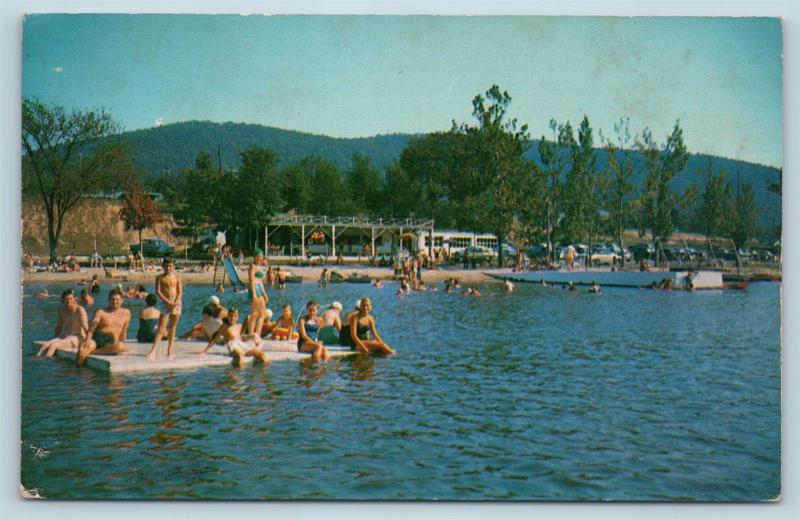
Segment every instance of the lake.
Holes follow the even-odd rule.
[[[395,297],[396,284],[380,289],[354,284],[331,285],[326,290],[305,282],[270,292],[270,309],[290,302],[297,313],[312,298],[326,305],[337,299],[349,310],[362,295],[372,296],[379,332],[399,354],[390,358],[357,357],[320,364],[278,362],[268,365],[110,376],[60,360],[36,358],[34,341],[52,335],[58,299],[23,298],[22,371],[22,483],[49,498],[303,499],[626,500],[764,500],[780,494],[781,446],[780,283],[755,283],[745,291],[668,292],[609,288],[599,295],[524,284],[514,294],[503,294],[500,284],[482,284],[480,299],[436,292]],[[197,320],[210,286],[187,286],[180,332]],[[225,292],[222,304],[247,308],[244,296]],[[27,284],[24,293],[33,294],[42,284]],[[144,305],[136,299],[127,303],[135,312]],[[48,284],[52,295],[68,286]]]

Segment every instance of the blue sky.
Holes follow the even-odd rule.
[[[511,115],[530,126],[533,135],[549,134],[548,120],[577,122],[586,113],[595,128],[610,136],[613,123],[622,116],[630,117],[635,133],[647,126],[662,140],[679,118],[689,150],[777,166],[782,165],[782,38],[780,20],[764,18],[643,18],[367,16],[33,15],[24,20],[22,95],[74,109],[104,107],[128,130],[189,120],[247,122],[341,137],[448,130],[452,121],[470,121],[471,99],[495,83],[512,95]]]

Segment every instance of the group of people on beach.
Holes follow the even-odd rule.
[[[297,351],[311,354],[311,359],[326,362],[331,356],[325,345],[334,344],[349,346],[353,351],[390,355],[395,353],[378,334],[374,319],[371,315],[372,303],[368,297],[360,300],[354,310],[341,317],[342,305],[335,301],[321,314],[319,303],[308,301],[305,314],[295,323],[290,305],[283,305],[280,318],[272,322],[273,313],[267,308],[268,298],[264,284],[268,268],[262,251],[256,249],[253,262],[248,268],[248,292],[250,299],[250,313],[240,322],[239,308],[223,308],[218,296],[211,296],[203,310],[202,319],[183,337],[207,340],[208,344],[200,354],[205,354],[217,343],[225,344],[230,355],[239,361],[246,356],[254,357],[266,363],[268,359],[261,347],[265,338],[276,340],[297,340]],[[120,286],[109,291],[107,307],[96,310],[90,323],[72,288],[63,292],[54,338],[43,343],[37,355],[52,356],[57,349],[77,350],[76,362],[81,366],[90,354],[117,354],[124,351],[132,313],[124,307],[124,298],[145,298],[145,308],[140,311],[137,341],[153,344],[145,358],[154,361],[163,338],[167,339],[167,358],[173,357],[173,346],[182,312],[183,283],[175,270],[175,263],[169,257],[162,262],[163,272],[156,277],[154,294],[148,294],[141,285],[124,292]]]

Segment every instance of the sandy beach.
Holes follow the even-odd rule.
[[[49,283],[78,282],[82,280],[89,279],[96,274],[102,282],[116,281],[121,282],[149,284],[153,283],[160,270],[134,272],[126,269],[119,269],[114,272],[114,278],[110,279],[106,277],[102,268],[84,268],[80,271],[64,273],[54,272],[45,272],[23,273],[22,278],[23,283]],[[445,269],[435,270],[424,270],[423,279],[429,283],[440,283],[451,277],[457,278],[463,283],[477,283],[498,281],[487,275],[481,270]],[[391,268],[386,268],[355,266],[334,266],[329,268],[345,276],[349,276],[353,273],[363,276],[368,276],[372,279],[380,279],[389,280],[393,278],[393,272]],[[323,267],[317,267],[285,266],[275,263],[290,274],[302,276],[304,282],[315,282],[319,280]],[[214,279],[214,271],[199,272],[179,271],[184,283],[197,284],[211,284]],[[246,273],[245,269],[239,269],[240,277],[244,278]],[[221,268],[216,275],[218,281],[222,273]]]

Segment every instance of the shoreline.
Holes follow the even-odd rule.
[[[132,272],[126,269],[117,269],[115,278],[107,278],[102,268],[85,268],[77,272],[46,272],[22,273],[22,284],[31,283],[74,283],[90,278],[97,273],[100,283],[153,283],[160,270]],[[482,283],[487,282],[502,283],[498,280],[485,274],[480,270],[447,269],[423,270],[422,279],[427,283],[441,283],[450,278],[458,278],[461,283]],[[368,276],[372,280],[378,279],[386,281],[392,281],[394,276],[392,268],[337,266],[329,266],[329,270],[336,271],[345,276],[355,273],[360,276]],[[281,269],[297,276],[302,276],[304,283],[318,281],[320,277],[323,267],[281,266]],[[212,284],[214,279],[214,271],[198,272],[185,272],[177,271],[184,283],[193,284]],[[219,270],[217,277],[218,282],[223,270]],[[230,285],[230,281],[226,279],[226,286]],[[242,270],[238,271],[242,278]]]

